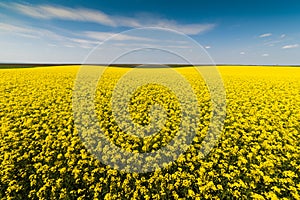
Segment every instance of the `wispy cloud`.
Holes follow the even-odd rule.
[[[61,32],[68,32],[67,35],[63,35],[46,29],[34,27],[24,25],[1,23],[0,21],[0,33],[12,34],[17,36],[29,38],[34,39],[39,39],[47,41],[51,44],[47,46],[57,46],[72,47],[91,48],[95,47],[100,42],[110,38],[111,41],[136,41],[151,42],[155,42],[151,39],[144,37],[133,36],[120,33],[106,32],[89,31],[77,32],[69,32],[66,29]]]
[[[240,51],[240,55],[245,55],[245,52],[242,51],[241,53]]]
[[[114,27],[129,27],[133,28],[146,27],[159,27],[173,29],[184,33],[190,35],[196,35],[213,29],[217,25],[213,24],[182,24],[172,20],[165,19],[159,18],[151,21],[147,20],[145,21],[143,17],[132,18],[128,17],[120,16],[109,15],[101,11],[83,8],[72,8],[59,6],[47,5],[35,5],[16,3],[10,3],[6,4],[0,3],[0,7],[4,7],[34,18],[43,19],[55,19],[77,21],[88,22],[92,22],[107,26]]]
[[[176,45],[160,44],[156,43],[151,45],[146,43],[128,43],[130,44],[126,43],[118,42],[119,43],[115,43],[111,44],[114,46],[121,47],[130,47],[127,49],[131,49],[131,51],[133,47],[137,49],[143,48],[147,49],[146,48],[156,49],[155,48],[159,50],[160,49],[166,49],[170,48],[175,49],[190,49],[191,47],[187,45]]]
[[[267,33],[259,35],[259,38],[263,38],[272,36],[272,33]]]
[[[16,35],[22,37],[30,38],[35,40],[40,39],[46,41],[51,42],[49,46],[56,46],[61,45],[67,47],[76,47],[74,46],[85,48],[91,48],[99,42],[94,40],[81,39],[76,37],[67,36],[58,34],[52,31],[40,28],[27,26],[23,25],[19,25],[3,23],[0,23],[0,33],[3,33]],[[57,44],[52,44],[54,43],[55,41]]]
[[[281,43],[285,40],[272,40],[274,41],[269,41],[264,43],[265,46],[275,46],[275,44]]]
[[[55,39],[65,39],[61,36],[51,31],[45,29],[41,29],[32,27],[24,26],[20,26],[12,24],[2,23],[0,21],[0,31],[5,32],[9,32],[7,33],[25,37],[34,38],[49,37]]]
[[[39,5],[35,6],[31,5],[27,5],[18,3],[11,3],[9,4],[0,4],[0,6],[8,8],[12,10],[14,10],[31,17],[42,19],[61,19],[65,20],[82,21],[86,21],[98,23],[105,25],[112,26],[116,26],[115,22],[107,15],[106,14],[101,12],[102,11],[95,11],[87,9],[75,9],[64,7],[45,5]]]
[[[146,37],[133,36],[120,33],[107,32],[91,31],[84,31],[86,32],[82,32],[81,35],[92,39],[96,39],[98,41],[103,41],[109,38],[112,40],[122,41],[126,40],[141,41],[152,41],[152,39],[144,38]],[[111,36],[115,36],[116,37],[114,37]]]
[[[286,36],[286,34],[283,34],[279,37],[281,38],[285,38]]]
[[[265,42],[264,45],[267,46],[273,46],[277,45],[278,47],[278,45],[282,46],[283,44],[288,42],[292,42],[294,40],[291,38],[289,38],[285,35],[287,34],[282,34],[278,37],[280,38],[276,40],[270,40]]]
[[[174,30],[190,35],[195,35],[206,32],[213,29],[216,25],[214,24],[180,24],[176,22],[172,22],[165,20],[161,19],[160,22],[151,24],[145,24],[145,26],[158,27],[170,29]]]
[[[286,45],[281,48],[284,49],[288,49],[300,47],[299,46],[298,44],[292,44],[290,45]]]
[[[270,55],[266,53],[261,55],[264,57],[268,57]]]

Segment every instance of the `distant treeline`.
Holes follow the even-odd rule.
[[[15,63],[11,64],[5,63],[1,64],[0,62],[0,69],[8,69],[27,68],[43,67],[60,66],[67,66],[76,65],[78,66],[82,65],[77,63],[75,64],[59,64],[61,63],[53,64],[26,64],[28,63],[22,64],[20,63],[16,64]],[[150,69],[153,65],[153,68],[158,68],[162,67],[162,68],[166,66],[175,68],[180,67],[202,66],[212,66],[211,64],[207,65],[192,65],[172,64],[160,64],[162,65],[156,64],[146,64],[145,67],[149,67]],[[233,65],[225,64],[218,64],[215,66],[256,66],[275,67],[300,67],[300,65],[249,65],[231,64]],[[105,64],[91,64],[94,65],[104,66],[113,67],[132,68],[143,65],[144,64],[113,64],[109,65]],[[88,64],[83,64],[86,65]]]
[[[42,67],[61,66],[67,66],[76,65],[80,66],[80,64],[61,64],[57,63],[59,64],[0,64],[0,69],[5,69],[24,68],[29,68]],[[114,64],[110,65],[104,64],[98,64],[96,65],[102,66],[115,67],[130,68],[134,68],[138,66],[140,66],[143,64]],[[176,68],[177,67],[184,67],[193,66],[191,65],[172,64],[164,64],[160,65],[156,64],[148,64],[144,66],[146,67],[150,67],[152,66],[156,68],[167,66]],[[95,65],[97,64],[93,64],[91,65]]]
[[[14,64],[3,63],[1,64],[0,62],[0,69],[7,69],[28,68],[43,67],[59,66],[57,65],[62,66],[69,65],[71,64],[30,64],[24,63],[26,64],[19,63],[21,64],[16,64],[12,63]]]

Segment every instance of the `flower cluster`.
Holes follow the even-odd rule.
[[[176,69],[192,86],[198,100],[199,120],[196,135],[186,152],[173,162],[158,170],[146,173],[130,173],[117,170],[100,162],[85,146],[75,127],[72,109],[72,93],[78,67],[71,66],[67,67],[58,67],[23,69],[4,69],[0,71],[0,199],[167,199],[243,199],[247,198],[262,199],[300,199],[300,78],[300,68],[293,67],[218,67],[225,84],[227,99],[227,109],[224,129],[217,144],[205,158],[199,157],[199,150],[210,123],[211,111],[210,95],[205,83],[196,72],[194,68],[180,68]],[[95,105],[99,125],[111,142],[129,152],[154,152],[167,145],[177,134],[183,114],[177,95],[167,88],[157,84],[150,84],[137,88],[127,106],[134,123],[146,126],[151,123],[150,105],[159,104],[164,108],[167,117],[163,127],[158,133],[142,138],[122,131],[116,122],[111,107],[111,100],[115,86],[119,80],[129,69],[112,67],[107,69],[99,81],[96,92]]]

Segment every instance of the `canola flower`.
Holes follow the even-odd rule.
[[[196,156],[210,120],[210,97],[204,82],[195,72],[193,68],[181,68],[175,69],[191,83],[199,102],[200,121],[196,136],[188,150],[173,163],[160,170],[143,174],[122,172],[102,164],[86,149],[74,127],[72,108],[72,90],[78,67],[58,67],[23,69],[10,69],[0,70],[0,199],[7,199],[156,199],[243,199],[247,198],[260,199],[300,199],[300,133],[300,68],[293,67],[218,67],[225,83],[227,99],[227,113],[224,130],[215,148],[203,159]],[[122,132],[114,122],[110,106],[110,99],[113,87],[121,76],[129,70],[125,68],[109,68],[101,78],[96,94],[96,109],[100,125],[111,142],[128,151],[147,152],[154,151],[167,144],[176,133],[180,119],[180,106],[173,93],[158,85],[150,84],[140,88],[133,95],[129,109],[134,122],[146,125],[150,120],[148,105],[156,101],[166,108],[168,117],[165,128],[159,133],[143,139]],[[148,98],[143,94],[150,94],[154,99]]]

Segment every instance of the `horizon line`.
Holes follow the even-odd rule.
[[[14,63],[12,62],[3,62],[5,63],[0,63],[0,66],[10,65],[17,66],[22,66],[20,65],[29,66],[62,66],[79,65],[77,66],[84,65],[88,65],[107,66],[126,66],[130,65],[134,66],[145,65],[145,63],[141,64],[142,63],[116,63],[112,64],[98,63],[89,64],[77,63],[72,63],[70,62],[66,63],[60,62],[56,63],[50,62],[49,63],[45,62],[23,62],[25,63],[19,62]],[[148,63],[146,64],[153,65],[161,65],[180,66],[296,66],[300,67],[300,64],[241,64],[237,63],[229,64],[225,63],[207,64],[193,64],[175,63]]]

